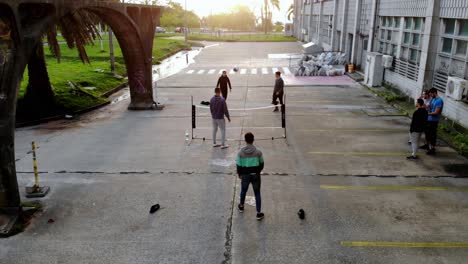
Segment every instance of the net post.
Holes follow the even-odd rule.
[[[191,96],[191,102],[192,118],[192,124],[191,128],[192,127],[191,131],[192,131],[191,135],[192,139],[194,139],[194,135],[193,132],[196,127],[196,108],[193,102],[193,96]]]
[[[284,128],[284,138],[288,137],[287,136],[286,127],[286,97],[284,94],[283,103],[281,106],[281,110],[282,124],[282,128]]]

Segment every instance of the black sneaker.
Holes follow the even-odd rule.
[[[427,149],[425,150],[429,149],[429,147],[426,143],[425,145],[418,147],[421,149]]]
[[[410,141],[409,140],[407,144],[409,145],[412,145],[412,142]]]
[[[413,155],[406,157],[408,160],[416,160],[419,158],[416,156],[411,156]]]
[[[428,155],[434,155],[435,153],[435,148],[433,148],[429,150],[425,153]]]
[[[275,107],[273,111],[274,112],[278,112],[279,111],[278,107]]]
[[[257,213],[256,218],[258,221],[262,220],[264,217],[264,213]]]
[[[238,204],[238,209],[240,213],[243,213],[244,211],[244,205]]]

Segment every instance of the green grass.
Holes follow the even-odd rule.
[[[47,46],[45,48],[47,67],[52,86],[54,91],[56,103],[59,108],[64,109],[68,112],[71,112],[88,108],[106,102],[107,98],[101,98],[100,95],[118,86],[124,82],[123,78],[115,77],[110,71],[109,47],[107,42],[104,43],[104,50],[102,52],[98,41],[94,46],[90,46],[86,47],[87,53],[90,59],[90,64],[83,64],[78,57],[78,53],[76,49],[69,49],[66,44],[61,44],[61,63],[57,62],[56,58],[52,56]],[[158,63],[167,57],[181,50],[190,48],[190,43],[179,40],[160,38],[155,38],[153,51],[154,63]],[[123,55],[117,41],[115,41],[114,50],[115,58],[116,74],[121,76],[125,74],[126,70]],[[25,71],[18,98],[22,101],[28,81],[28,73]],[[80,88],[85,87],[96,87],[96,90],[78,90],[70,88],[69,81],[76,83]],[[97,72],[96,69],[103,70],[105,72]]]
[[[293,42],[297,40],[296,38],[292,37],[288,37],[281,34],[247,34],[239,35],[226,33],[221,35],[220,37],[210,34],[190,34],[188,37],[189,40],[198,40],[198,41],[202,40],[211,41],[246,42]]]

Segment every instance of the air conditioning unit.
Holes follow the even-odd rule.
[[[448,78],[446,90],[446,96],[449,97],[453,98],[455,100],[462,100],[463,96],[468,92],[468,81],[457,77],[453,77],[449,76]]]
[[[388,55],[383,55],[382,60],[382,64],[384,68],[391,68],[393,63],[393,57]]]
[[[382,85],[383,77],[383,70],[384,72],[383,65],[382,54],[375,52],[371,52],[367,54],[366,63],[365,80],[364,82],[371,87],[378,86]]]

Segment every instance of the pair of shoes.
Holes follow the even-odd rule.
[[[240,213],[243,213],[244,211],[244,205],[238,204],[238,209]]]
[[[213,146],[214,148],[222,146],[219,144],[214,143]]]
[[[223,145],[222,144],[221,149],[225,149],[229,147],[229,145]]]
[[[418,148],[423,149],[427,149],[425,150],[429,149],[429,146],[426,144]]]
[[[276,108],[272,111],[274,112],[278,112],[279,111],[278,107],[274,107]]]
[[[429,149],[426,153],[428,155],[434,155],[435,153],[435,148],[431,148],[433,149]]]
[[[410,155],[412,156],[405,157],[409,160],[416,160],[419,158],[416,156]]]
[[[258,221],[262,220],[264,217],[264,213],[260,213],[262,212],[258,213],[257,212],[256,218]]]

